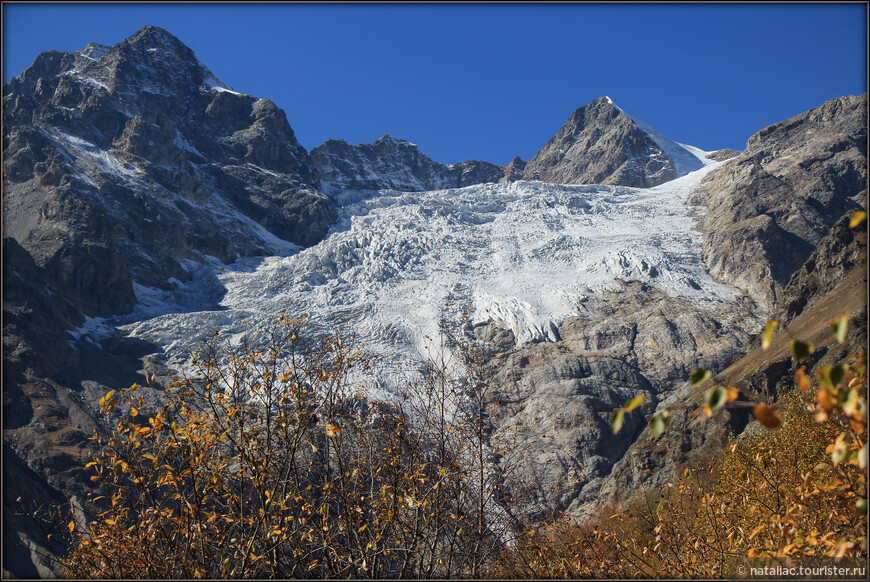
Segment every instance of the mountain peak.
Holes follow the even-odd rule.
[[[610,184],[637,187],[651,187],[673,179],[678,175],[673,161],[649,133],[615,105],[608,96],[602,96],[575,110],[560,130],[526,165],[523,171],[523,178],[556,183],[579,184]]]
[[[146,25],[125,40],[131,44],[140,43],[148,44],[155,47],[160,46],[165,46],[173,44],[183,45],[179,39],[166,30],[158,26],[152,25]]]
[[[612,99],[608,96],[603,96],[594,100],[587,105],[588,106],[599,105],[597,106],[604,105],[610,105],[616,107]]]
[[[379,138],[372,143],[372,145],[381,145],[379,144],[402,146],[407,146],[416,147],[416,144],[411,143],[401,138],[397,138],[392,136],[388,134],[385,134]]]

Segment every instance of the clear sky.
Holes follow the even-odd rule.
[[[828,99],[867,91],[867,6],[864,2],[835,4],[337,4],[3,3],[3,82],[28,67],[41,51],[80,51],[88,42],[115,45],[146,24],[160,25],[183,41],[217,77],[237,91],[271,99],[284,110],[301,144],[309,150],[333,137],[354,144],[372,141],[386,133],[417,143],[421,152],[444,164],[477,158],[503,165],[516,155],[528,159],[547,142],[576,108],[604,95],[669,138],[704,149],[743,148],[748,137],[765,126],[806,111]]]

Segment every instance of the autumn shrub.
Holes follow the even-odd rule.
[[[393,402],[370,399],[360,382],[371,362],[337,334],[314,339],[304,338],[304,320],[283,315],[276,323],[230,339],[216,331],[195,355],[185,378],[166,387],[158,405],[142,395],[155,387],[134,386],[105,394],[99,405],[111,424],[88,467],[103,494],[67,512],[53,507],[51,516],[63,519],[67,552],[61,560],[64,574],[75,578],[316,577],[478,577],[506,545],[511,525],[495,493],[491,464],[486,454],[486,427],[480,409],[475,406],[475,375],[447,373],[449,361],[430,362],[421,375],[407,378]],[[456,338],[459,370],[469,368],[472,345]]]
[[[748,570],[737,570],[743,564],[766,564],[773,560],[856,558],[867,560],[866,479],[867,470],[866,425],[866,366],[863,348],[852,361],[831,367],[820,367],[817,382],[812,383],[803,367],[797,372],[794,389],[784,394],[776,406],[756,409],[760,422],[730,444],[718,459],[704,466],[689,469],[659,490],[650,491],[626,508],[592,524],[577,525],[563,519],[528,533],[504,555],[491,572],[494,577],[537,578],[633,578],[733,578]]]

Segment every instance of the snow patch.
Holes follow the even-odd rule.
[[[202,158],[204,157],[200,152],[187,141],[176,127],[176,136],[173,141],[173,143],[176,147],[180,149],[194,154]]]
[[[220,92],[226,92],[238,95],[245,95],[235,91],[209,73],[204,77],[203,84],[213,91]]]
[[[648,124],[622,111],[636,123],[640,129],[647,133],[654,142],[674,161],[676,171],[678,176],[684,176],[689,173],[700,169],[709,164],[710,160],[708,160],[703,156],[699,157],[698,153],[707,153],[695,148],[690,148],[666,138]]]

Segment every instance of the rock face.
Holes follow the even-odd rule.
[[[342,140],[330,140],[310,152],[311,163],[318,170],[324,191],[331,194],[346,190],[368,190],[391,189],[402,191],[423,191],[461,187],[483,183],[496,182],[504,176],[504,168],[483,161],[468,161],[457,164],[447,165],[436,162],[419,152],[417,146],[404,140],[385,135],[370,144],[350,145]]]
[[[667,146],[664,138],[638,123],[613,104],[609,97],[602,97],[576,110],[555,136],[533,157],[527,162],[523,171],[523,179],[566,184],[611,184],[645,188],[661,184],[682,175],[674,156],[696,169],[702,165],[690,154],[671,141]],[[663,146],[672,151],[668,154]]]
[[[653,439],[648,429],[644,429],[605,478],[595,500],[587,506],[574,507],[570,513],[581,520],[592,516],[603,507],[628,500],[653,487],[660,487],[674,477],[683,466],[700,463],[716,454],[730,436],[741,433],[753,420],[750,406],[730,405],[709,419],[691,413],[704,403],[704,388],[717,384],[738,387],[743,395],[741,400],[774,402],[786,385],[791,384],[796,367],[790,355],[789,338],[795,337],[810,341],[816,346],[816,352],[806,362],[811,369],[819,365],[832,365],[847,357],[847,349],[834,341],[830,329],[830,321],[850,311],[849,334],[846,345],[866,347],[867,301],[867,270],[863,262],[867,247],[866,227],[857,230],[848,228],[849,216],[844,216],[830,231],[784,289],[780,304],[774,317],[788,333],[776,333],[768,350],[761,350],[759,337],[752,338],[745,355],[719,374],[700,390],[684,385],[661,401],[659,409],[667,408],[671,414],[669,428],[657,439]]]
[[[867,192],[867,108],[866,95],[858,97],[850,96],[831,100],[812,110],[761,130],[748,140],[746,150],[709,174],[704,184],[689,199],[690,204],[705,206],[707,211],[701,222],[705,234],[704,257],[712,275],[742,288],[769,311],[781,296],[783,287],[837,220],[846,212],[865,204]]]
[[[504,176],[499,181],[503,183],[517,181],[523,179],[523,174],[526,163],[517,156],[513,158],[509,164],[504,168]]]
[[[735,157],[741,153],[730,148],[725,148],[709,153],[706,157],[709,159],[716,161],[725,161],[734,157]]]
[[[190,262],[232,261],[241,256],[282,253],[320,241],[337,216],[333,201],[319,190],[317,174],[283,114],[271,101],[233,92],[214,77],[179,40],[160,28],[148,26],[114,47],[91,44],[78,53],[43,52],[28,69],[4,85],[3,197],[4,427],[4,572],[33,578],[47,575],[46,565],[16,542],[32,546],[36,532],[15,515],[18,495],[28,502],[82,496],[88,481],[82,474],[88,440],[99,418],[93,405],[108,389],[143,381],[141,356],[161,349],[129,342],[79,343],[72,349],[68,332],[95,318],[130,312],[149,288],[167,289],[190,278]]]
[[[209,255],[228,262],[238,256],[273,252],[283,244],[274,237],[306,246],[319,241],[336,216],[332,201],[316,189],[316,174],[282,113],[272,102],[227,90],[179,41],[162,29],[148,26],[114,47],[89,46],[77,53],[43,53],[31,67],[4,85],[4,121],[7,133],[4,142],[4,236],[11,236],[63,285],[73,289],[88,316],[128,312],[134,303],[133,281],[148,286],[165,286],[170,276],[182,280],[188,277],[180,262],[187,259],[202,261]]]
[[[645,416],[675,387],[684,383],[692,368],[702,365],[720,372],[739,355],[751,336],[741,324],[752,319],[748,308],[708,312],[639,282],[622,283],[622,289],[584,299],[578,316],[568,318],[558,328],[559,342],[527,344],[514,348],[497,330],[480,331],[479,336],[492,343],[494,353],[489,364],[491,399],[488,412],[496,445],[501,447],[499,463],[512,490],[521,492],[515,500],[520,517],[534,521],[561,511],[576,513],[597,497],[605,479],[645,425]],[[645,407],[626,416],[623,430],[614,436],[610,427],[610,413],[638,394],[645,395]]]

